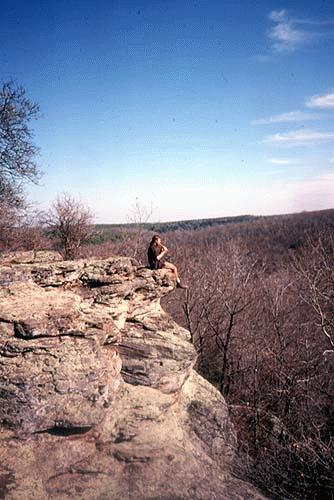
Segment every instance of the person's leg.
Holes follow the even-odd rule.
[[[176,277],[177,287],[179,288],[188,289],[188,286],[186,285],[181,284],[181,281],[179,277],[177,267],[173,264],[168,262],[164,262],[164,266],[163,267],[170,270],[174,273]]]
[[[179,282],[180,282],[180,280],[177,269],[175,265],[169,262],[166,262],[165,260],[163,267],[164,268],[171,270],[175,275],[176,277],[176,281]]]

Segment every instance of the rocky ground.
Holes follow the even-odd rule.
[[[105,260],[65,262],[55,253],[46,252],[3,255],[0,262],[0,497],[12,500],[66,499],[109,500],[185,500],[258,499],[263,498],[252,486],[233,475],[236,439],[223,396],[193,370],[196,356],[187,331],[176,324],[160,307],[160,298],[175,289],[175,282],[166,271],[153,271],[140,267],[130,258],[113,257]],[[181,301],[184,290],[175,290],[180,296]]]

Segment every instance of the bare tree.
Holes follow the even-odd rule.
[[[144,245],[143,237],[147,230],[145,232],[145,226],[149,221],[151,217],[152,213],[152,208],[150,209],[143,205],[142,206],[137,198],[136,202],[129,215],[129,222],[134,229],[134,233],[130,232],[129,235],[133,239],[132,243],[133,247],[131,254],[134,258],[138,258],[139,250],[142,247],[146,248],[147,245]]]
[[[17,85],[11,81],[0,84],[0,251],[24,247],[24,241],[28,235],[29,217],[29,208],[26,203],[23,188],[26,181],[37,182],[39,175],[39,170],[35,160],[38,150],[33,141],[33,134],[30,124],[32,120],[38,118],[39,112],[39,107],[26,97],[26,92],[24,88]]]
[[[316,324],[320,329],[329,348],[323,352],[325,354],[334,353],[334,322],[333,318],[334,310],[334,239],[331,233],[327,234],[323,233],[316,239],[309,239],[306,251],[303,252],[300,258],[295,258],[295,267],[299,275],[303,280],[305,287],[301,294],[302,298],[312,309],[316,315],[317,319]]]
[[[38,150],[33,141],[33,133],[30,127],[30,122],[38,117],[39,113],[39,107],[26,97],[26,92],[24,88],[16,85],[14,82],[10,81],[3,84],[0,88],[0,201],[5,202],[9,206],[16,207],[22,205],[23,198],[22,191],[22,184],[25,181],[36,181],[39,175],[39,171],[35,160]]]
[[[41,223],[46,229],[48,235],[57,239],[63,251],[65,260],[74,259],[81,245],[87,242],[94,235],[93,216],[91,210],[78,200],[65,193],[56,199],[49,211],[41,214]]]
[[[199,354],[198,367],[201,372],[215,383],[226,397],[230,392],[236,367],[231,355],[231,346],[238,331],[237,327],[238,319],[249,306],[252,300],[250,292],[255,269],[256,261],[246,255],[235,241],[224,244],[224,252],[216,251],[211,251],[211,263],[203,262],[202,273],[194,272],[195,279],[200,279],[201,287],[192,290],[192,279],[190,282],[190,289],[184,307],[187,325],[191,333],[194,344]]]

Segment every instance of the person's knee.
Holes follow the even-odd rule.
[[[169,262],[165,262],[165,268],[169,269],[174,272],[177,273],[177,269],[175,265]]]
[[[177,272],[177,268],[174,264],[170,264],[171,268],[174,272]]]

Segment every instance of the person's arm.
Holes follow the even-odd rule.
[[[162,245],[161,244],[161,248],[163,248],[163,250],[157,257],[156,256],[157,260],[161,260],[166,254],[168,252],[168,248],[166,246]]]

